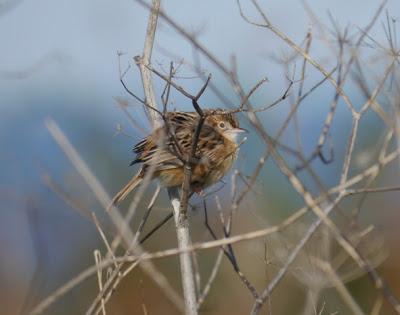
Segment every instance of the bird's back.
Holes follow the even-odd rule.
[[[130,164],[143,163],[143,168],[145,169],[151,166],[154,168],[154,176],[159,178],[163,186],[169,187],[174,186],[181,186],[183,179],[183,165],[190,155],[192,147],[192,138],[198,125],[199,117],[196,112],[170,112],[167,116],[167,120],[164,126],[158,129],[134,146],[133,150],[137,155],[135,160]],[[237,145],[222,135],[207,118],[201,129],[195,156],[192,174],[192,184],[197,186],[206,187],[220,180],[226,173],[232,165],[236,157]]]

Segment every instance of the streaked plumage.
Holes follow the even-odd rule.
[[[134,146],[133,150],[137,157],[130,164],[142,163],[142,167],[136,175],[113,199],[113,205],[125,198],[142,180],[148,171],[153,171],[152,178],[158,178],[162,186],[167,187],[182,186],[184,173],[183,165],[190,155],[192,144],[192,139],[199,121],[199,115],[194,112],[168,112],[166,118],[167,124],[152,133]],[[199,191],[221,180],[233,164],[236,158],[238,146],[235,140],[238,133],[242,131],[236,118],[233,114],[218,114],[207,117],[201,129],[196,151],[191,180],[191,190]]]

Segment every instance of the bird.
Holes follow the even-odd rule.
[[[138,172],[113,198],[110,206],[114,206],[126,198],[128,194],[138,186],[149,173],[149,179],[158,179],[162,187],[178,187],[183,185],[185,164],[191,157],[193,136],[199,124],[200,116],[197,112],[171,111],[164,114],[164,125],[156,129],[132,148],[137,157],[129,165],[142,164]],[[239,145],[238,140],[239,134],[248,131],[239,127],[239,122],[235,114],[223,111],[219,109],[215,110],[202,110],[205,118],[199,133],[197,145],[192,163],[192,169],[190,185],[191,192],[202,194],[204,189],[221,180],[232,166],[237,156]]]

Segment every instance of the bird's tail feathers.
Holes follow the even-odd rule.
[[[107,210],[108,211],[114,206],[124,200],[130,192],[136,188],[141,182],[143,179],[144,175],[142,171],[140,171],[114,196]]]

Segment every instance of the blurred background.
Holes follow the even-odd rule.
[[[148,11],[134,1],[0,0],[0,277],[0,314],[24,314],[57,288],[94,263],[93,250],[105,248],[91,219],[65,202],[65,195],[97,213],[108,233],[112,234],[111,224],[90,190],[51,137],[44,123],[49,118],[55,120],[110,194],[117,192],[136,171],[128,165],[133,156],[130,148],[151,129],[142,108],[123,88],[119,80],[119,51],[122,70],[131,65],[125,79],[131,90],[142,97],[140,76],[132,58],[142,53],[148,15]],[[250,25],[241,18],[235,1],[186,1],[170,0],[162,3],[164,9],[228,66],[231,56],[235,55],[242,84],[249,89],[264,76],[270,80],[252,98],[254,104],[269,104],[282,95],[288,83],[284,69],[277,59],[293,52],[270,32]],[[240,208],[234,223],[234,235],[277,223],[304,204],[272,161],[268,160],[251,195]],[[397,221],[400,195],[395,191],[368,196],[362,211],[363,225],[375,227],[368,254],[399,297],[400,293]],[[335,291],[320,274],[303,266],[301,272],[294,270],[274,293],[270,302],[271,314],[302,314],[310,291],[310,278],[320,285],[317,314],[323,308],[321,314],[352,314]],[[178,314],[177,310],[138,268],[121,285],[107,306],[107,314],[143,314],[143,304],[149,314]],[[243,270],[260,289],[265,287],[286,254],[269,248],[287,248],[301,229],[299,225],[286,234],[236,245],[238,260]],[[202,314],[247,314],[252,304],[251,296],[225,259],[216,281],[202,309]],[[308,4],[318,19],[332,29],[332,20],[355,33],[370,21],[380,2],[355,0],[335,1],[309,0]],[[298,43],[303,41],[308,30],[318,29],[302,1],[281,0],[261,2],[273,23]],[[309,154],[315,146],[334,92],[329,84],[323,84],[307,101],[299,114],[304,151]],[[351,170],[352,175],[376,162],[387,129],[377,115],[368,112],[362,120]],[[160,21],[152,60],[154,67],[167,71],[171,60],[193,61],[196,56],[192,47],[164,22]],[[352,118],[341,100],[331,130],[336,159],[329,166],[317,161],[313,166],[328,187],[337,184]],[[91,277],[48,308],[44,314],[83,314],[97,294],[97,278]],[[367,278],[350,266],[347,287],[367,315],[371,311],[378,295]],[[263,151],[258,138],[251,131],[235,166],[246,175],[250,175]],[[194,197],[190,214],[194,241],[210,240],[201,208],[201,199]],[[156,250],[177,246],[173,225],[170,221],[145,244],[145,249]],[[268,131],[275,135],[291,106],[285,102],[259,115]],[[336,65],[331,49],[316,33],[310,53],[330,70]],[[213,75],[212,81],[233,104],[238,103],[229,84],[207,60],[200,59],[202,70]],[[176,289],[180,290],[179,266],[177,256],[155,261]],[[179,83],[194,94],[203,82],[191,73],[188,67],[182,66]],[[382,171],[377,182],[386,186],[398,184],[398,160]],[[152,226],[169,211],[166,194],[163,190],[148,224]],[[218,249],[199,253],[200,268],[206,275],[211,271]],[[204,107],[225,107],[216,95],[208,89],[199,103]],[[385,42],[384,23],[387,19],[383,13],[370,34],[378,42]],[[173,90],[170,107],[189,111],[191,103]],[[345,90],[355,104],[363,104],[365,97],[350,81]],[[399,17],[400,5],[399,1],[389,1],[385,9],[394,21]],[[378,57],[376,63],[366,64],[366,73],[379,74],[382,69]],[[229,182],[217,193],[223,202],[230,202]],[[290,127],[281,141],[294,146],[295,131]],[[307,75],[311,88],[322,76],[311,69]],[[214,202],[210,198],[211,224],[219,227]],[[125,109],[143,126],[142,131],[132,126]],[[351,199],[341,205],[345,212],[359,201]],[[155,88],[159,96],[164,86],[161,80],[155,78]],[[243,10],[252,14],[255,9],[246,1],[242,1]],[[314,193],[318,191],[305,174],[303,179]],[[392,314],[385,302],[380,314]],[[365,51],[366,56],[380,52],[378,48]],[[139,211],[132,224],[137,225],[143,211]],[[148,200],[155,186],[151,186],[143,204]],[[381,253],[383,241],[389,253]],[[390,85],[384,91],[391,93]]]

